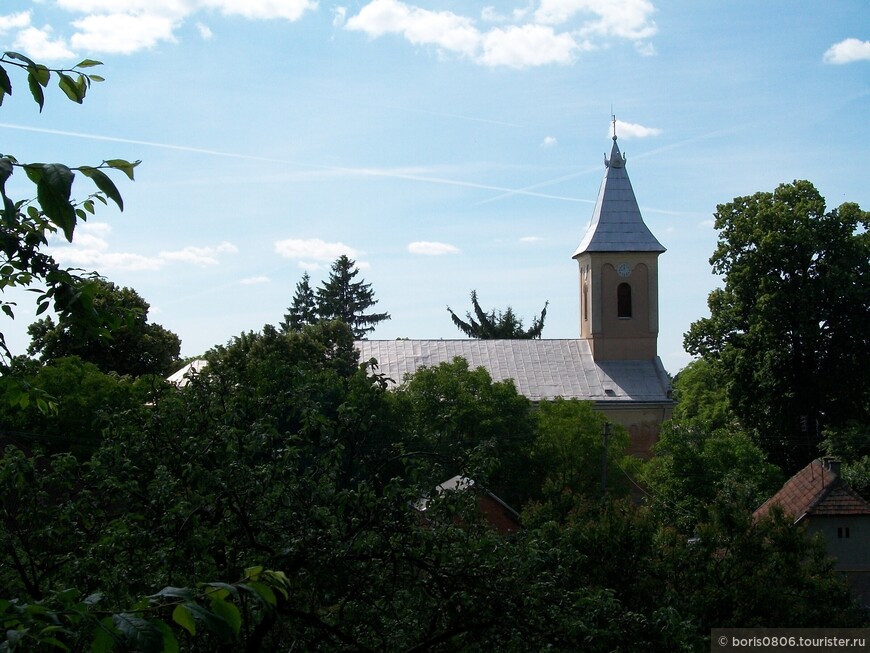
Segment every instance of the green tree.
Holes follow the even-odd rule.
[[[389,313],[366,313],[366,311],[377,303],[370,284],[360,281],[353,281],[359,272],[355,262],[346,255],[341,255],[332,265],[329,277],[323,285],[316,291],[318,317],[323,320],[339,320],[348,325],[357,339],[365,338],[381,322],[390,319]]]
[[[608,431],[604,491],[611,497],[625,496],[632,488],[622,470],[634,472],[638,462],[625,454],[630,441],[625,429],[615,424],[605,425],[607,420],[590,402],[558,398],[552,401],[541,401],[535,414],[536,437],[532,450],[530,472],[539,491],[538,498],[551,503],[554,510],[563,512],[571,509],[578,499],[587,500],[602,497],[602,466],[605,442],[604,432]]]
[[[495,383],[459,362],[423,375],[419,387],[391,394],[384,379],[358,363],[350,328],[334,320],[286,334],[269,327],[208,352],[209,366],[183,389],[161,383],[149,397],[110,421],[95,453],[86,461],[64,454],[46,456],[8,447],[0,460],[0,493],[5,528],[0,529],[0,611],[7,648],[18,651],[66,647],[74,651],[329,651],[576,651],[580,641],[586,650],[699,650],[712,625],[783,623],[793,626],[853,625],[829,566],[799,530],[753,525],[745,513],[716,512],[695,546],[673,528],[661,528],[650,511],[625,503],[578,502],[564,520],[554,520],[541,509],[524,513],[525,530],[502,538],[482,519],[473,492],[432,492],[433,464],[457,463],[472,473],[501,468],[500,453],[530,442],[529,405],[509,384]],[[505,479],[515,484],[528,465]],[[418,510],[422,497],[429,497],[424,515]]]
[[[528,496],[530,478],[527,474],[532,443],[534,439],[534,425],[530,402],[517,392],[512,380],[495,382],[482,366],[471,370],[466,359],[457,358],[452,361],[420,369],[388,397],[395,403],[395,420],[401,434],[401,443],[406,450],[418,452],[423,460],[432,462],[426,479],[432,487],[457,474],[468,476],[518,508]]]
[[[851,421],[841,426],[829,428],[824,432],[825,438],[822,443],[822,447],[827,456],[833,457],[841,462],[841,471],[843,479],[857,492],[870,502],[870,439],[867,425],[855,421]]]
[[[305,272],[302,278],[297,284],[292,303],[284,317],[281,327],[283,331],[299,330],[308,325],[314,324],[318,318],[316,298],[314,291],[311,287],[309,273]]]
[[[750,513],[780,488],[785,479],[779,469],[767,461],[764,453],[742,430],[712,429],[703,422],[688,420],[671,420],[663,425],[659,441],[655,446],[655,456],[644,464],[642,478],[650,493],[650,504],[663,522],[674,525],[684,534],[691,534],[698,523],[710,519],[709,511],[719,502],[726,502]]]
[[[45,249],[50,234],[59,232],[71,242],[77,222],[94,213],[96,200],[105,203],[110,199],[123,211],[123,201],[114,183],[103,170],[111,169],[120,171],[132,180],[134,169],[138,163],[115,159],[105,161],[96,166],[80,166],[72,168],[60,163],[23,163],[10,154],[0,155],[0,198],[2,202],[0,225],[0,289],[40,285],[38,300],[38,314],[52,306],[59,315],[84,317],[93,313],[91,303],[94,289],[88,278],[60,266]],[[58,86],[67,98],[81,105],[93,82],[103,81],[100,76],[85,71],[101,63],[87,59],[70,68],[49,68],[15,52],[5,52],[0,57],[0,104],[12,94],[13,88],[9,71],[25,74],[31,95],[41,111],[45,101],[44,90],[52,80],[57,80]],[[21,169],[36,188],[36,200],[10,198],[6,190],[6,184],[16,169]],[[72,199],[72,188],[76,172],[91,179],[98,191],[81,200]],[[0,362],[5,368],[11,355],[0,333]],[[14,303],[5,300],[0,303],[0,308],[8,317],[14,317]]]
[[[121,288],[103,278],[94,282],[96,286],[92,303],[100,318],[100,329],[94,330],[90,324],[61,315],[56,324],[50,316],[32,324],[27,328],[32,340],[27,353],[38,356],[42,362],[51,362],[67,356],[77,356],[98,366],[102,371],[135,376],[150,374],[165,376],[174,370],[179,361],[181,342],[178,336],[158,324],[149,323],[147,317],[149,305],[133,288]]]
[[[697,358],[687,365],[674,377],[673,386],[675,404],[673,415],[674,419],[681,420],[691,419],[710,429],[733,427],[736,423],[736,417],[731,409],[726,388],[726,380],[720,377],[716,368],[707,359]]]
[[[13,383],[22,382],[43,396],[51,397],[50,409],[34,401],[16,402],[0,402],[0,423],[5,431],[17,440],[50,452],[71,452],[86,459],[98,445],[103,429],[110,428],[113,421],[148,401],[149,380],[134,381],[128,378],[103,373],[97,366],[76,357],[61,358],[44,365],[19,365],[23,356],[15,359],[9,374],[0,378],[0,392],[4,392]]]
[[[488,313],[481,308],[478,301],[476,290],[471,290],[471,299],[474,313],[467,312],[465,321],[458,317],[448,305],[447,309],[455,325],[470,338],[487,339],[535,339],[541,337],[547,310],[548,302],[544,306],[539,317],[534,319],[532,326],[528,329],[524,329],[522,320],[516,316],[509,305],[504,312],[493,309]]]
[[[744,425],[753,431],[774,461],[790,472],[816,457],[822,429],[855,420],[868,424],[870,376],[870,234],[866,231],[870,216],[852,202],[826,212],[825,201],[809,181],[798,181],[781,185],[773,193],[763,192],[718,206],[714,222],[721,235],[711,261],[713,272],[723,277],[725,286],[712,292],[708,301],[711,315],[692,324],[683,341],[688,352],[706,359],[725,383],[732,408]]]

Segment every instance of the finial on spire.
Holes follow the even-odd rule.
[[[613,138],[612,136],[613,141],[617,141],[616,128],[616,118],[614,112],[613,114],[613,109],[611,106],[612,116],[612,120]]]

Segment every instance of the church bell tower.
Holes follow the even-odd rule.
[[[609,158],[605,157],[605,172],[589,227],[573,256],[579,263],[580,307],[580,338],[588,342],[595,360],[649,360],[657,357],[658,317],[658,258],[665,250],[644,223],[626,170],[626,161],[617,144],[615,117],[612,151]]]

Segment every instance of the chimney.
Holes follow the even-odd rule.
[[[841,464],[840,460],[833,458],[825,458],[825,465],[829,471],[838,476],[840,476],[841,472],[840,470]]]

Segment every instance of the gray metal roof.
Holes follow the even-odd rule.
[[[586,252],[662,252],[666,251],[644,223],[625,166],[625,161],[620,152],[614,135],[610,159],[605,159],[606,172],[600,188],[592,219],[585,235],[574,254],[575,257]]]
[[[589,344],[582,340],[486,340],[462,339],[458,340],[362,340],[355,343],[361,362],[375,358],[378,362],[378,372],[399,383],[422,367],[431,367],[461,357],[468,361],[470,368],[485,367],[495,381],[513,379],[519,393],[533,401],[553,399],[557,397],[582,399],[604,402],[668,402],[669,380],[659,359],[594,362]]]

